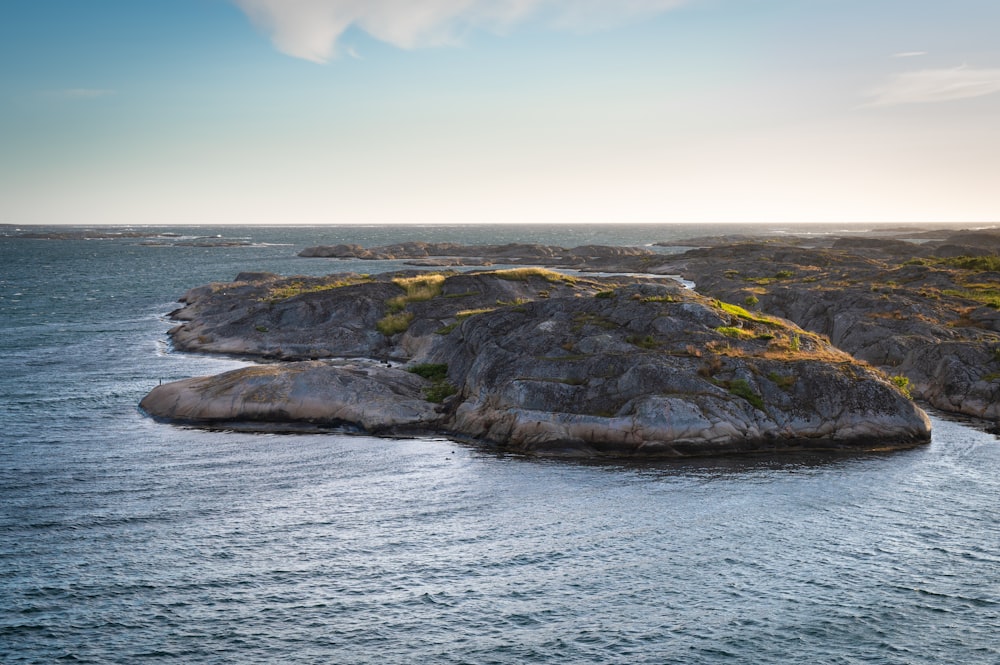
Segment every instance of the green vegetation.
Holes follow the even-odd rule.
[[[496,310],[496,308],[478,308],[474,309],[469,309],[456,312],[454,316],[460,321],[473,316],[480,314],[491,312]]]
[[[910,382],[909,378],[901,375],[891,376],[891,382],[908,398],[912,399],[912,396],[910,388]]]
[[[659,344],[652,335],[639,336],[637,335],[629,335],[625,341],[638,347],[648,350],[652,350],[658,348]]]
[[[759,299],[754,295],[748,295],[744,300],[744,304],[749,307],[755,306],[759,303]]]
[[[593,297],[603,299],[608,299],[613,297],[615,292],[610,290],[607,290],[598,292]]]
[[[745,320],[773,327],[782,328],[786,327],[783,323],[775,319],[761,315],[757,315],[752,313],[740,306],[716,300],[715,305],[729,314]]]
[[[790,337],[789,343],[789,347],[791,351],[795,352],[799,352],[801,348],[801,340],[799,334],[795,334]]]
[[[298,279],[272,287],[264,297],[259,300],[272,304],[294,297],[306,294],[332,290],[372,281],[370,275],[359,275],[355,277],[325,282],[321,281],[311,283]]]
[[[496,300],[496,304],[499,306],[511,306],[515,307],[520,306],[526,304],[531,301],[527,299],[522,297],[518,297],[510,301],[506,301],[499,299]]]
[[[755,337],[755,334],[751,331],[736,327],[726,326],[722,326],[715,329],[718,332],[728,337],[736,339],[743,339]]]
[[[671,295],[663,295],[661,296],[649,296],[642,299],[642,302],[647,303],[671,303],[678,302],[677,298]]]
[[[448,397],[457,393],[457,389],[451,384],[447,382],[447,378],[448,364],[418,364],[406,369],[408,371],[432,382],[432,385],[424,389],[423,393],[426,400],[433,403],[441,403]]]
[[[790,270],[781,270],[774,274],[775,279],[788,279],[794,277],[794,272]]]
[[[608,330],[616,329],[620,327],[617,323],[599,315],[583,312],[578,312],[573,317],[573,324],[570,331],[577,333],[581,332],[586,326],[593,326]]]
[[[404,289],[406,295],[395,297],[386,302],[391,311],[396,312],[401,310],[409,303],[429,300],[441,294],[442,286],[448,275],[440,273],[430,273],[408,278],[394,278],[391,282]]]
[[[536,267],[524,267],[492,271],[484,274],[493,275],[501,279],[513,281],[527,281],[533,277],[540,277],[551,283],[559,283],[576,284],[577,278],[548,269]]]
[[[376,323],[376,327],[379,332],[386,336],[391,336],[403,332],[407,330],[414,317],[413,313],[409,312],[398,312],[388,314]]]
[[[457,321],[450,324],[444,326],[435,331],[435,334],[442,335],[446,335],[453,331],[459,324]]]
[[[434,403],[441,403],[448,397],[457,393],[457,389],[448,382],[439,382],[429,387],[424,390],[424,398],[428,401]]]
[[[422,377],[431,381],[441,381],[447,379],[448,364],[420,364],[409,367],[407,371]]]
[[[265,333],[269,332],[269,330],[266,326],[260,325],[254,326],[256,331],[261,333]]]
[[[993,308],[1000,308],[1000,289],[992,288],[984,285],[981,287],[977,285],[967,285],[966,289],[948,289],[942,291],[942,295],[953,297],[958,297],[976,301]]]
[[[784,376],[780,375],[775,372],[770,372],[768,375],[768,379],[770,380],[783,390],[787,391],[794,385],[798,377],[794,375],[790,375]]]
[[[736,379],[729,382],[727,387],[730,393],[747,401],[753,406],[759,410],[764,410],[764,403],[762,397],[755,392],[753,390],[747,381],[743,379]]]
[[[980,272],[1000,272],[1000,256],[992,255],[990,256],[964,256],[942,259],[941,263],[948,266],[968,270]]]

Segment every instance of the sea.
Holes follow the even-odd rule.
[[[157,383],[238,368],[244,359],[179,353],[169,346],[170,313],[185,290],[248,270],[310,275],[401,269],[401,263],[298,258],[304,246],[353,242],[369,246],[408,240],[503,243],[648,245],[690,236],[748,231],[746,227],[706,226],[415,226],[135,227],[102,230],[153,235],[84,239],[73,227],[0,228],[0,663],[425,663],[430,664],[623,663],[1000,664],[1000,440],[978,425],[933,414],[934,440],[927,446],[895,453],[766,455],[649,463],[582,463],[522,457],[438,437],[384,438],[342,434],[282,435],[205,431],[153,422],[138,410],[138,401]],[[770,228],[776,232],[834,233],[858,228]],[[53,238],[17,237],[41,230],[64,234]]]

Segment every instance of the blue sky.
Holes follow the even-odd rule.
[[[1000,221],[1000,2],[988,0],[431,0],[9,0],[0,7],[0,223],[143,223],[616,222]]]

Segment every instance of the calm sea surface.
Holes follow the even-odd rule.
[[[236,360],[173,353],[166,342],[167,314],[185,289],[252,269],[299,275],[392,269],[397,265],[295,258],[300,248],[319,243],[356,242],[369,245],[412,239],[493,242],[643,244],[688,235],[732,231],[725,227],[512,227],[172,228],[165,232],[250,239],[248,247],[143,246],[143,240],[24,240],[0,236],[0,663],[768,663],[1000,663],[1000,441],[969,426],[935,417],[932,445],[898,454],[734,458],[645,465],[586,465],[503,456],[436,438],[406,440],[337,436],[271,436],[199,431],[152,423],[135,406],[156,383],[240,366]]]

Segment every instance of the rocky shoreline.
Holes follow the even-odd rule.
[[[546,456],[663,458],[779,450],[828,449],[874,450],[908,447],[928,442],[931,428],[926,416],[886,375],[833,347],[826,339],[783,320],[695,293],[673,280],[631,276],[574,277],[539,268],[461,273],[400,272],[374,276],[343,274],[313,279],[244,272],[235,282],[192,289],[172,317],[184,322],[170,332],[178,350],[235,354],[279,362],[158,386],[140,404],[154,418],[204,426],[255,429],[343,428],[375,434],[436,433],[519,452]]]

